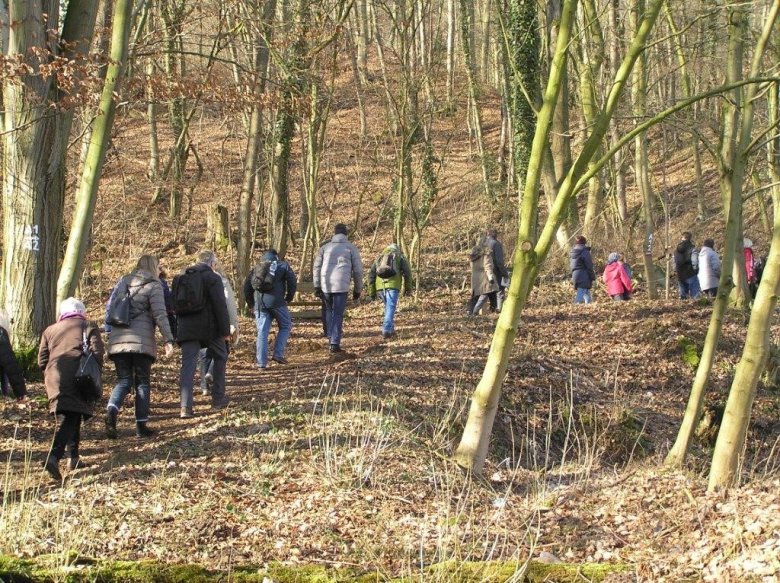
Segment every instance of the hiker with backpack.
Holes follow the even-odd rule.
[[[721,272],[721,261],[718,255],[714,250],[714,239],[706,239],[703,243],[702,247],[699,253],[697,277],[702,294],[714,298],[717,294]]]
[[[499,282],[497,278],[492,249],[483,241],[479,241],[471,251],[469,255],[469,260],[471,264],[471,284],[472,292],[467,307],[467,315],[474,316],[478,314],[483,304],[489,301],[493,312],[497,309],[496,295],[499,290]]]
[[[352,280],[352,298],[356,302],[361,296],[363,267],[359,250],[347,239],[347,228],[345,224],[340,223],[335,226],[332,240],[320,248],[315,259],[313,269],[313,284],[316,297],[326,300],[326,322],[331,354],[334,359],[342,358],[344,354],[341,348],[344,315],[350,288],[350,280]]]
[[[180,376],[181,410],[180,417],[186,419],[194,417],[193,391],[195,371],[200,348],[207,348],[207,355],[213,359],[213,381],[211,399],[213,409],[220,410],[226,408],[229,402],[225,389],[225,373],[228,351],[226,342],[230,339],[230,323],[222,279],[216,272],[218,261],[213,251],[205,250],[199,254],[197,263],[175,277],[172,288],[178,323],[177,341],[182,353]]]
[[[583,303],[588,304],[592,302],[591,289],[596,278],[590,248],[586,245],[587,239],[581,235],[575,239],[575,244],[570,253],[570,268],[572,283],[575,289],[575,304]]]
[[[278,331],[271,360],[282,365],[288,364],[285,354],[286,345],[292,329],[292,320],[287,305],[294,297],[297,287],[297,279],[290,265],[286,262],[280,259],[276,250],[270,249],[263,254],[260,262],[250,271],[244,283],[243,289],[246,302],[255,315],[257,328],[256,357],[257,366],[261,369],[267,369],[269,347],[268,338],[272,320],[277,321]]]
[[[382,336],[386,339],[395,336],[394,319],[399,297],[402,287],[406,296],[411,295],[412,287],[411,270],[407,260],[396,243],[391,243],[382,252],[373,264],[369,272],[368,281],[368,293],[372,300],[379,296],[384,305],[384,318],[382,328]]]
[[[694,299],[699,297],[700,293],[699,281],[697,276],[699,263],[699,253],[694,246],[691,233],[686,231],[682,233],[680,242],[675,249],[673,257],[673,263],[678,279],[679,299],[685,299],[689,298]]]
[[[103,362],[104,347],[100,331],[96,323],[86,320],[86,308],[80,300],[70,297],[60,302],[58,321],[45,329],[41,337],[38,354],[38,365],[43,372],[49,411],[55,418],[56,428],[49,452],[44,463],[44,469],[58,483],[63,479],[58,464],[68,451],[69,469],[74,471],[80,464],[80,436],[82,421],[90,418],[94,412],[95,401],[87,398],[79,389],[76,380],[83,350],[89,350],[101,367]]]
[[[105,422],[106,434],[109,439],[116,439],[118,435],[116,425],[119,412],[131,388],[135,386],[135,409],[136,433],[138,437],[151,437],[155,432],[148,427],[150,409],[150,377],[151,367],[157,356],[157,342],[155,336],[155,324],[165,340],[165,355],[169,357],[173,353],[174,338],[171,330],[165,305],[163,288],[159,278],[159,261],[154,255],[144,255],[139,258],[135,270],[120,279],[112,293],[107,306],[106,319],[106,328],[109,332],[107,353],[115,365],[117,381],[107,404]]]
[[[226,344],[227,351],[229,356],[234,344],[238,343],[239,333],[238,308],[235,293],[229,280],[220,268],[217,268],[217,272],[221,279],[223,286],[230,324],[230,339]],[[214,360],[210,357],[206,348],[201,348],[199,353],[198,364],[200,375],[201,392],[205,396],[211,395],[211,387],[213,384],[213,366]]]

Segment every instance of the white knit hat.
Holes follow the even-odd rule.
[[[746,238],[744,238],[743,241],[743,247],[746,248],[752,249],[753,245],[752,241],[750,239]]]
[[[69,297],[62,301],[59,306],[59,311],[60,315],[69,314],[73,314],[86,315],[86,309],[84,305],[80,300],[73,297]]]

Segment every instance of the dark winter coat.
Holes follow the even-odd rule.
[[[79,413],[89,418],[93,413],[94,403],[85,401],[74,385],[74,379],[81,355],[82,335],[85,324],[88,343],[98,362],[103,365],[104,347],[99,328],[96,323],[77,317],[62,320],[48,327],[43,333],[39,347],[38,364],[44,373],[44,380],[51,413],[66,412]]]
[[[485,245],[491,250],[494,264],[494,270],[499,279],[499,285],[502,279],[509,279],[509,273],[506,267],[504,249],[501,242],[489,236],[487,236],[485,240]]]
[[[273,291],[264,293],[254,289],[252,285],[252,277],[255,270],[250,271],[243,285],[243,291],[245,300],[250,309],[254,310],[257,302],[261,305],[261,309],[268,310],[282,307],[292,300],[297,290],[297,278],[290,265],[286,262],[277,259],[277,268],[275,273]],[[264,255],[263,260],[274,260]]]
[[[596,278],[591,255],[590,248],[582,244],[577,244],[572,249],[570,253],[570,266],[572,282],[576,289],[591,289],[593,282]]]
[[[174,342],[165,305],[163,288],[161,282],[146,271],[137,270],[123,277],[117,285],[110,301],[107,310],[110,314],[111,303],[128,289],[131,295],[131,321],[128,327],[112,327],[109,333],[108,348],[109,357],[121,354],[143,354],[155,359],[157,352],[157,342],[155,336],[155,322],[166,342]]]
[[[695,251],[694,245],[689,240],[683,240],[677,246],[674,253],[674,263],[677,274],[680,281],[685,281],[696,275],[698,270],[698,255]]]
[[[480,244],[473,248],[469,256],[471,263],[471,274],[472,296],[488,294],[499,290],[499,282],[496,276],[492,251],[487,245]]]
[[[212,340],[226,337],[230,335],[230,323],[222,278],[207,265],[201,262],[189,268],[200,272],[203,282],[203,286],[206,299],[206,307],[198,313],[178,315],[177,342],[196,341],[206,343]]]
[[[26,385],[22,370],[16,358],[11,345],[8,333],[4,328],[0,327],[0,375],[3,374],[7,377],[14,395],[17,399],[26,396]]]

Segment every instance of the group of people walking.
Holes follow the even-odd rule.
[[[578,236],[570,253],[570,267],[572,283],[575,289],[575,296],[574,303],[591,303],[593,298],[591,291],[596,278],[591,251],[584,236]],[[629,265],[624,261],[623,256],[616,252],[611,252],[608,257],[602,277],[608,295],[615,301],[624,301],[629,299],[633,293],[632,271]]]
[[[181,352],[179,379],[181,419],[194,417],[194,374],[199,363],[202,394],[210,396],[212,410],[226,409],[230,401],[225,389],[226,365],[232,344],[238,340],[238,306],[229,280],[221,274],[217,257],[212,251],[201,251],[195,263],[176,276],[169,287],[157,257],[143,254],[132,271],[118,280],[109,297],[104,328],[87,319],[85,304],[74,297],[60,302],[58,321],[42,332],[37,363],[43,371],[50,411],[56,418],[55,436],[43,466],[52,478],[61,481],[60,462],[67,456],[71,470],[83,465],[79,454],[81,424],[95,413],[96,401],[78,386],[77,375],[82,355],[88,352],[102,368],[106,355],[114,364],[117,379],[105,409],[105,430],[107,439],[118,439],[118,417],[129,392],[134,389],[135,435],[147,439],[157,433],[149,426],[151,395],[151,368],[158,356],[157,329],[162,337],[165,357],[171,357],[177,344]],[[272,362],[286,366],[285,350],[293,325],[288,305],[297,292],[297,278],[291,266],[273,249],[268,249],[246,277],[243,287],[244,298],[257,324],[256,365],[263,370]],[[354,301],[361,297],[363,266],[359,251],[348,239],[346,225],[337,224],[332,238],[321,246],[314,261],[313,283],[316,296],[322,300],[324,329],[332,359],[339,360],[347,355],[341,347],[344,317],[350,290]],[[369,274],[369,296],[382,298],[385,310],[381,329],[384,339],[395,336],[394,322],[400,293],[412,293],[411,267],[396,243],[387,246],[372,265]],[[3,393],[11,392],[20,401],[27,399],[24,375],[14,355],[8,335],[9,324],[0,316],[0,362]],[[279,328],[272,352],[267,338],[274,320]],[[103,331],[107,332],[107,344],[103,342]]]

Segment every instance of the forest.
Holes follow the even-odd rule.
[[[0,0],[2,169],[0,307],[0,455],[0,581],[68,582],[297,581],[780,581],[780,338],[776,318],[780,265],[780,0]],[[124,371],[108,320],[126,276],[149,264],[155,291],[163,272],[169,283],[198,261],[218,271],[238,310],[229,333],[214,334],[228,351],[222,402],[201,369],[186,404],[182,382],[190,350],[180,310],[178,334],[148,301],[151,345],[145,374]],[[50,332],[74,315],[61,306],[74,306],[88,336],[106,345],[102,395],[90,401],[62,476],[48,466],[66,421],[51,390]],[[269,335],[287,350],[260,357],[261,297],[252,279],[271,248],[297,280],[289,342],[277,317]],[[320,263],[341,236],[354,245],[352,283],[337,341],[319,313],[335,309]],[[377,293],[373,279],[392,242],[410,270],[388,329],[388,287]],[[494,283],[502,305],[474,314],[478,250],[509,274]],[[692,281],[702,283],[705,255],[718,263],[712,282],[687,299],[679,245],[689,238],[699,262]],[[593,302],[582,304],[577,258],[587,244]],[[618,259],[631,283],[621,302],[605,276]]]

